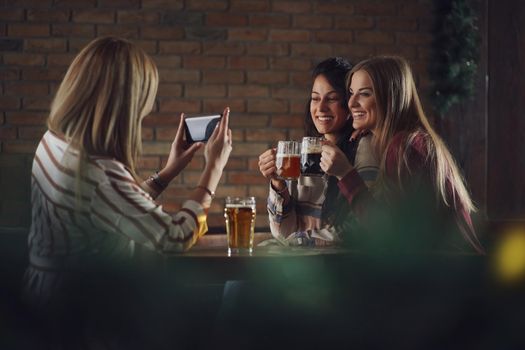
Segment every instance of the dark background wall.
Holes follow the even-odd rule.
[[[494,1],[489,1],[488,10],[490,14],[488,30],[489,52],[488,56],[489,86],[487,133],[487,202],[490,220],[505,221],[520,219],[525,221],[525,146],[524,142],[525,130],[525,120],[524,116],[525,106],[525,2],[514,0],[506,2],[505,6],[500,6]]]
[[[310,69],[327,56],[341,55],[354,62],[374,54],[400,54],[409,59],[416,73],[417,81],[425,100],[428,95],[430,83],[427,73],[427,64],[431,54],[432,0],[355,1],[199,0],[12,0],[2,2],[0,12],[0,226],[29,226],[29,178],[32,155],[43,132],[51,100],[71,60],[85,44],[99,35],[118,35],[131,39],[153,56],[159,67],[161,81],[155,110],[144,122],[144,154],[139,167],[146,176],[164,164],[181,112],[189,114],[220,112],[227,104],[232,110],[231,126],[234,134],[234,149],[211,210],[210,226],[222,226],[222,198],[228,195],[254,195],[258,201],[258,226],[266,226],[265,204],[267,193],[267,181],[258,173],[258,155],[281,139],[299,139],[302,135],[302,116],[310,87]],[[480,219],[487,218],[487,183],[498,183],[504,174],[494,174],[487,180],[487,140],[488,10],[488,0],[472,0],[473,5],[479,10],[483,42],[481,63],[475,98],[455,108],[438,126],[464,170],[474,196],[481,208]],[[183,174],[176,179],[160,199],[167,210],[176,210],[198,178],[204,162],[202,154],[198,154]],[[523,184],[515,182],[522,195],[510,213],[517,217],[525,212]],[[504,116],[508,122],[521,125],[516,114],[523,109],[514,109]],[[524,164],[515,169],[523,174]],[[522,157],[518,151],[509,157]]]

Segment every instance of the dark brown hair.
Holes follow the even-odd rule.
[[[332,57],[319,62],[312,72],[312,84],[319,75],[324,76],[341,97],[341,105],[349,114],[348,103],[348,95],[346,85],[346,75],[352,68],[352,64],[344,58],[340,57]],[[311,97],[307,102],[305,110],[304,120],[305,134],[307,136],[322,136],[317,130],[313,122],[310,110]],[[343,129],[344,130],[343,134],[347,134],[348,130],[352,131],[352,121],[350,117]]]

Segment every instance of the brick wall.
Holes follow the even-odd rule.
[[[171,141],[175,133],[180,112],[191,114],[219,112],[227,105],[231,107],[234,149],[211,210],[210,226],[222,226],[222,198],[227,195],[254,195],[258,201],[258,226],[267,226],[265,207],[268,182],[258,173],[257,156],[280,139],[299,139],[302,135],[302,115],[310,87],[310,70],[319,61],[329,56],[341,55],[355,62],[370,55],[393,53],[404,55],[412,62],[420,87],[427,88],[426,64],[429,54],[432,13],[430,0],[355,1],[349,0],[331,1],[231,0],[11,0],[2,2],[0,12],[0,226],[27,226],[29,222],[29,175],[31,158],[40,137],[45,130],[45,123],[53,95],[72,58],[89,41],[100,35],[118,35],[131,39],[153,56],[160,70],[160,85],[155,110],[144,122],[144,153],[140,164],[142,174],[147,175],[164,164]],[[202,153],[196,156],[185,172],[176,179],[160,199],[168,210],[176,210],[198,178],[204,162]]]

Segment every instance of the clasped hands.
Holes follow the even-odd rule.
[[[327,174],[337,177],[339,180],[354,169],[353,168],[343,151],[333,143],[327,140],[323,141],[320,165],[322,170]],[[284,185],[283,181],[277,179],[276,156],[276,149],[272,147],[259,156],[259,170],[263,176],[272,181],[272,185],[278,190],[282,189]]]

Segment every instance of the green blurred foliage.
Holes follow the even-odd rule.
[[[478,68],[480,37],[477,25],[477,15],[467,0],[434,0],[435,7],[436,21],[433,32],[434,37],[433,44],[433,56],[429,65],[430,76],[433,81],[432,97],[434,108],[442,117],[453,105],[460,103],[474,94],[474,84]]]

